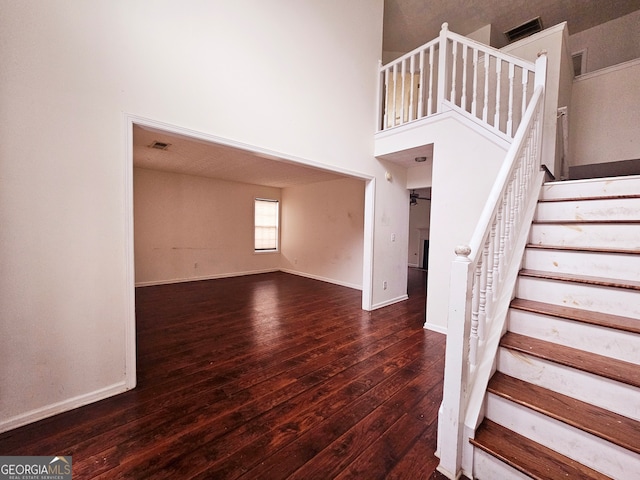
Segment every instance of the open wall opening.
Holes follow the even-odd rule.
[[[373,196],[369,194],[372,181],[305,165],[273,154],[218,142],[196,133],[137,119],[130,119],[132,233],[131,237],[132,287],[210,279],[275,271],[284,271],[362,290],[363,308],[371,301],[371,281],[367,277],[372,270],[366,231],[365,210],[372,211]],[[256,198],[270,198],[281,203],[279,250],[265,253],[254,251],[254,203]],[[135,341],[128,343],[132,351],[129,362],[135,362]],[[135,340],[134,324],[129,335]]]

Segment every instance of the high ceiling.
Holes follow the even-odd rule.
[[[450,31],[466,35],[489,24],[500,33],[540,15],[544,27],[549,27],[567,20],[570,33],[575,33],[640,9],[640,0],[394,0],[385,0],[384,14],[383,51],[388,52],[407,52],[437,37],[443,22],[448,22]],[[201,141],[161,131],[136,126],[134,130],[134,166],[223,179],[283,188],[288,186],[341,178],[339,174],[262,156],[253,152]],[[386,159],[405,166],[415,166],[414,157],[420,156],[432,157],[431,145],[399,153]],[[167,150],[157,150],[148,147],[155,141],[172,144]]]
[[[640,0],[452,0],[385,0],[383,46],[384,52],[407,52],[437,37],[443,23],[447,21],[450,30],[463,35],[467,35],[489,24],[498,32],[505,32],[540,15],[544,29],[567,21],[569,33],[574,34],[640,9]]]

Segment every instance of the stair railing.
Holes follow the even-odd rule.
[[[451,270],[443,400],[440,410],[438,431],[439,471],[451,478],[458,478],[464,461],[463,452],[467,450],[468,440],[464,434],[473,434],[480,420],[481,406],[493,365],[499,339],[503,332],[508,306],[513,294],[516,278],[543,178],[541,170],[541,145],[543,126],[544,90],[546,75],[546,53],[541,53],[535,65],[534,91],[486,203],[469,245],[457,246]]]
[[[380,116],[378,125],[379,131],[403,125],[448,110],[454,109],[489,128],[498,135],[510,141],[522,120],[533,93],[530,86],[534,78],[535,67],[532,63],[504,53],[496,49],[449,31],[448,24],[444,22],[439,37],[380,68]]]

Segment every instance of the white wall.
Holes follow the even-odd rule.
[[[584,73],[591,72],[614,65],[632,60],[640,57],[640,9],[632,13],[597,26],[574,34],[569,37],[569,43],[572,54],[586,49],[586,69]]]
[[[134,170],[135,277],[137,285],[158,284],[278,270],[280,253],[254,253],[254,225],[253,218],[255,198],[281,199],[281,189],[231,182],[208,178],[138,168]]]
[[[382,42],[383,0],[309,0],[304,2],[248,0],[195,1],[65,0],[0,2],[0,121],[4,127],[0,131],[0,272],[0,353],[0,431],[122,391],[133,385],[133,365],[126,363],[128,320],[133,314],[133,284],[129,269],[129,183],[131,165],[127,153],[126,113],[293,156],[307,163],[352,171],[359,176],[384,179],[384,168],[372,159],[376,112],[377,68]],[[396,274],[388,259],[393,249],[372,234],[376,261],[372,274],[380,279]],[[381,188],[375,191],[375,203],[384,203],[392,218],[404,215],[406,201],[392,190]],[[395,298],[397,291],[373,291],[374,304]]]
[[[363,267],[364,199],[365,185],[362,180],[346,178],[342,179],[284,188],[282,194],[281,251],[280,268],[289,272],[355,288],[362,289]]]
[[[573,70],[568,45],[568,35],[566,23],[562,23],[519,41],[505,47],[501,50],[534,63],[541,51],[547,51],[547,88],[545,92],[545,104],[542,155],[542,161],[559,179],[561,172],[561,158],[556,156],[558,149],[556,145],[557,137],[557,108],[566,106],[570,108],[571,96],[571,86],[573,78]]]
[[[427,307],[425,328],[445,333],[447,328],[449,285],[451,262],[455,257],[454,250],[457,245],[469,243],[479,217],[506,153],[508,145],[505,141],[456,113],[450,112],[436,115],[429,121],[418,126],[411,126],[396,130],[393,134],[378,134],[375,144],[376,156],[383,156],[395,151],[402,151],[421,145],[433,144],[432,193],[429,235],[430,239],[429,254],[429,273],[427,281]],[[409,199],[407,190],[407,211]],[[404,257],[406,262],[408,250]]]
[[[640,59],[582,76],[577,78],[573,85],[572,109],[569,114],[570,126],[570,146],[572,153],[572,165],[582,165],[640,158],[640,139],[638,133],[640,122],[640,89],[638,81],[640,77]]]

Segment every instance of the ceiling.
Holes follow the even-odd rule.
[[[384,0],[383,51],[388,52],[407,52],[437,37],[443,22],[448,22],[450,30],[465,35],[489,24],[499,32],[503,32],[541,15],[543,27],[549,27],[567,20],[570,33],[575,33],[640,9],[640,0]],[[135,126],[133,138],[134,167],[146,168],[282,188],[290,186],[336,179],[344,176],[328,171],[304,166],[258,153],[209,142],[145,127]],[[418,156],[427,156],[427,166],[432,161],[433,145],[428,145],[389,156],[385,159],[406,167],[416,166],[414,159]],[[165,151],[149,147],[154,141],[171,144]]]
[[[328,171],[300,165],[259,153],[201,140],[156,129],[134,125],[133,132],[133,167],[151,169],[183,174],[221,179],[223,180],[281,188],[297,185],[344,178],[345,176]],[[166,149],[157,149],[150,146],[157,142],[169,144]]]
[[[442,23],[447,22],[450,30],[463,35],[467,35],[489,24],[498,32],[505,32],[540,15],[544,29],[566,21],[569,33],[574,34],[640,9],[640,0],[451,0],[384,0],[384,18],[383,51],[388,52],[408,52],[438,36]],[[500,47],[507,43],[504,37],[504,44],[495,46]]]

